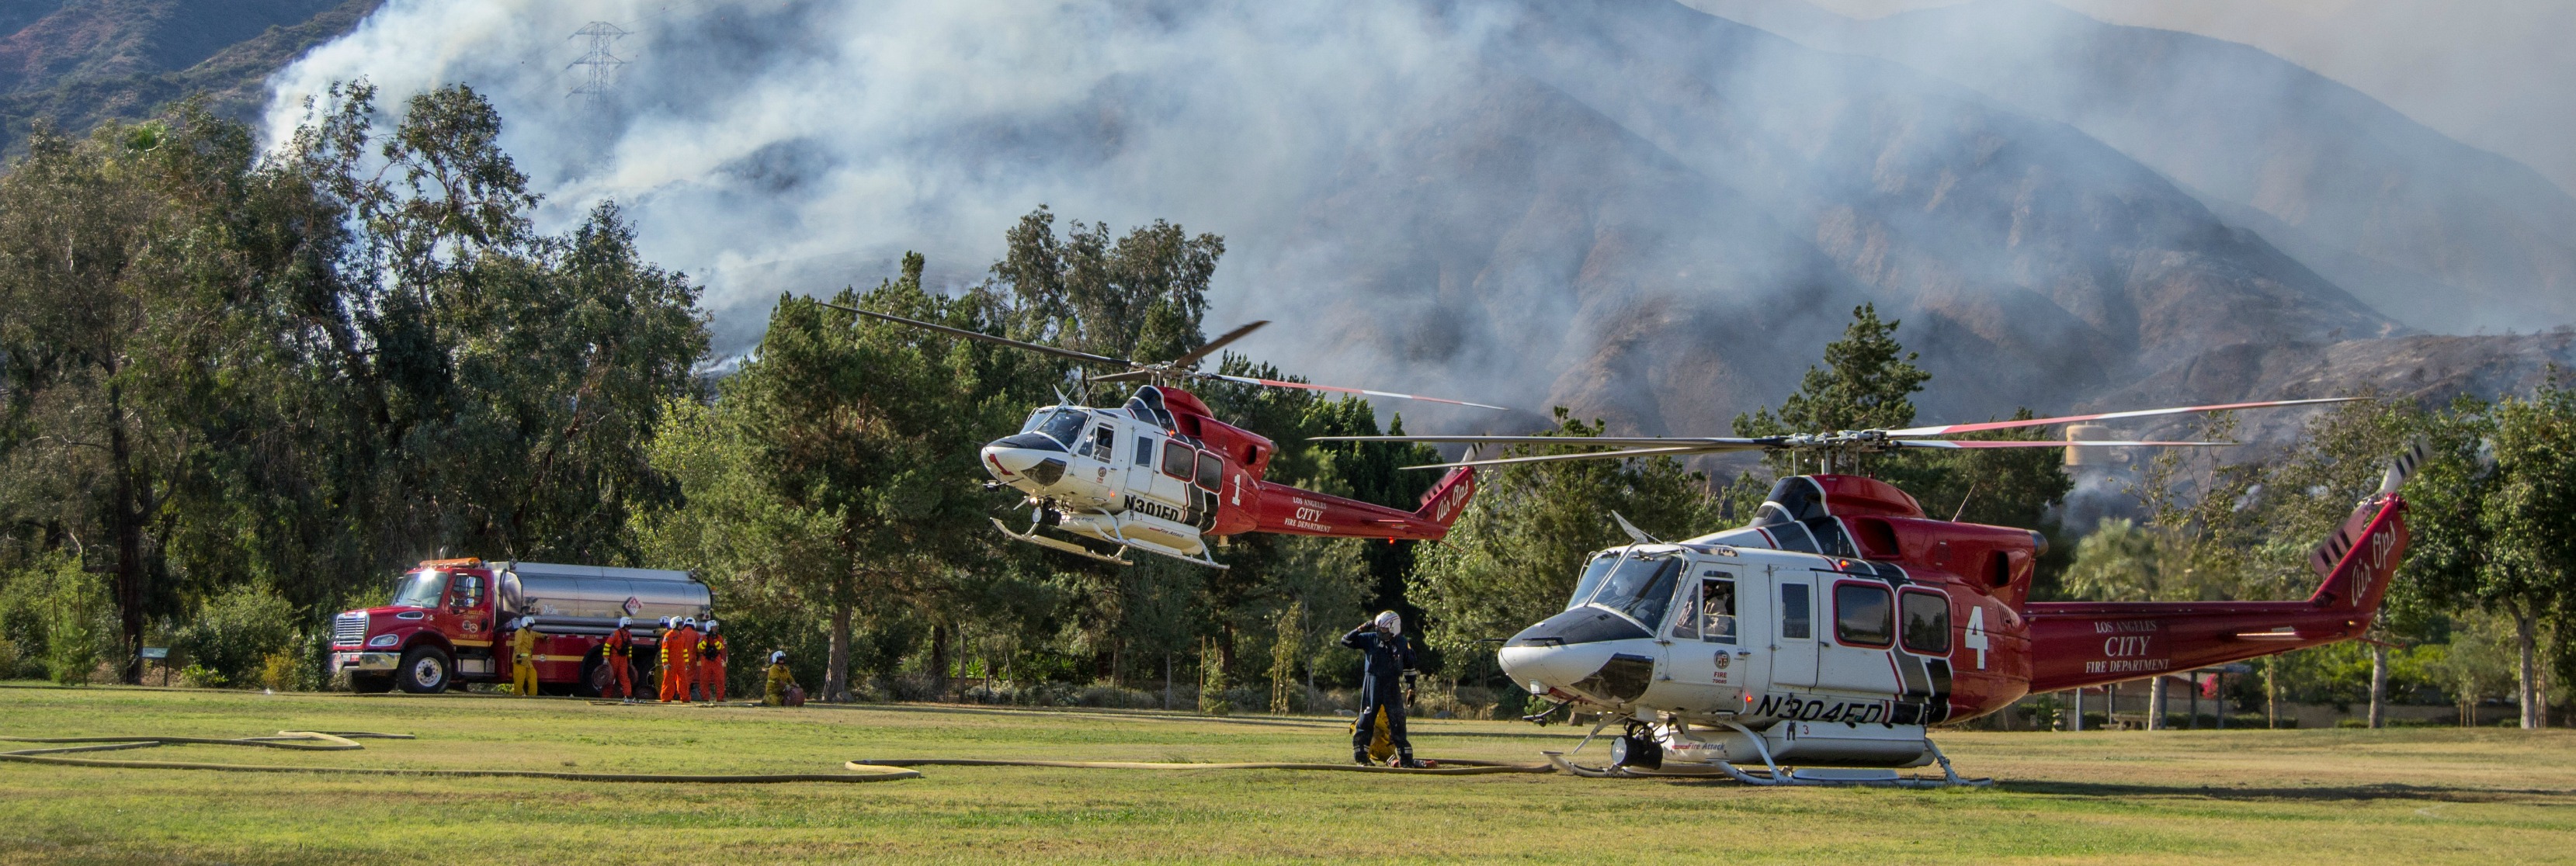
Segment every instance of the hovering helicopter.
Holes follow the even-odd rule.
[[[1838,473],[1780,478],[1747,526],[1672,542],[1657,541],[1614,514],[1634,543],[1590,556],[1563,611],[1514,634],[1497,653],[1503,671],[1533,694],[1557,703],[1531,720],[1572,705],[1626,726],[1610,744],[1608,767],[1586,767],[1551,752],[1559,767],[1583,775],[1721,775],[1752,784],[1983,785],[1960,777],[1928,737],[1927,727],[1992,714],[2026,695],[2164,675],[2356,638],[2367,630],[2408,541],[2399,489],[2423,457],[2421,444],[2392,462],[2379,487],[2309,559],[2322,583],[2305,601],[2147,602],[2029,602],[2031,571],[2047,540],[2031,530],[1928,519],[1913,496],[1880,481]],[[1473,436],[1322,437],[1338,441],[1626,445],[1627,450],[1460,461],[1448,467],[1752,450],[1823,451],[1830,456],[1910,448],[1970,448],[2231,445],[2224,442],[1926,440],[1915,437],[2143,416],[2340,402],[2340,398],[2231,404],[2000,422],[1758,438],[1608,438]],[[1936,763],[1940,779],[1904,778],[1895,771]]]
[[[1206,539],[1251,532],[1337,537],[1425,540],[1443,538],[1476,490],[1472,467],[1453,467],[1410,512],[1262,480],[1276,447],[1272,440],[1220,421],[1200,398],[1168,382],[1214,380],[1261,386],[1419,400],[1497,410],[1505,407],[1425,396],[1202,372],[1192,369],[1198,362],[1269,323],[1259,320],[1236,328],[1169,362],[1145,363],[1017,340],[826,302],[835,309],[960,337],[1020,348],[1092,365],[1126,368],[1120,373],[1086,378],[1090,382],[1146,381],[1116,410],[1060,404],[1036,408],[1018,433],[986,444],[979,459],[992,479],[985,487],[1017,489],[1033,512],[1030,529],[1016,532],[996,518],[994,527],[1013,540],[1125,566],[1124,550],[1137,549],[1219,569],[1228,568],[1209,557]]]

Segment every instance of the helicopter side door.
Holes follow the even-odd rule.
[[[1759,616],[1770,628],[1768,643],[1760,645],[1769,652],[1768,666],[1769,685],[1784,689],[1814,688],[1817,683],[1817,660],[1815,582],[1808,570],[1802,568],[1771,566],[1765,568],[1764,592],[1759,596],[1768,610],[1748,611],[1749,616]]]
[[[1744,626],[1738,615],[1737,575],[1742,573],[1741,565],[1725,562],[1701,562],[1694,566],[1677,590],[1676,613],[1659,642],[1666,648],[1664,689],[1657,702],[1684,712],[1716,712],[1736,709],[1748,684],[1755,681],[1754,657],[1742,647]]]

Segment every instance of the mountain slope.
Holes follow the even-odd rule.
[[[2576,199],[2520,163],[2455,142],[2350,88],[2255,48],[2190,34],[2107,24],[2041,0],[1988,0],[1867,20],[1846,19],[1794,0],[1693,0],[1698,7],[1769,29],[1814,47],[1887,59],[1956,82],[2024,113],[2068,123],[2175,180],[2237,224],[2256,231],[2377,308],[2412,326],[2442,332],[2525,330],[2576,322]]]
[[[383,0],[41,0],[11,4],[0,12],[0,27],[10,30],[0,41],[0,145],[12,147],[39,121],[78,135],[105,119],[139,119],[169,101],[204,92],[220,114],[248,118],[265,100],[264,78],[315,45],[348,32]]]

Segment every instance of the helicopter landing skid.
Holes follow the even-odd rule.
[[[995,518],[993,523],[1000,532],[1012,539],[1104,562],[1121,565],[1134,565],[1132,561],[1119,557],[1099,553],[1071,542],[1036,534],[1035,529],[1027,533],[1016,532]],[[1137,550],[1154,553],[1197,565],[1226,571],[1231,566],[1201,557],[1196,557],[1147,543],[1129,541],[1120,543],[1120,551]]]
[[[1664,766],[1651,769],[1625,766],[1591,767],[1575,764],[1563,752],[1541,752],[1553,766],[1570,774],[1588,778],[1676,778],[1724,776],[1746,784],[1769,787],[1802,786],[1850,786],[1916,788],[1984,787],[1993,785],[1993,778],[1968,779],[1957,774],[1946,756],[1928,740],[1923,741],[1944,773],[1941,778],[1910,777],[1888,769],[1784,768],[1774,762],[1758,735],[1753,742],[1761,753],[1766,767],[1748,771],[1722,759],[1703,766]]]
[[[992,523],[1000,532],[1011,539],[1100,561],[1121,565],[1133,565],[1131,561],[1118,557],[1099,553],[1070,542],[1038,535],[1033,531],[1029,533],[1015,532],[995,518]]]

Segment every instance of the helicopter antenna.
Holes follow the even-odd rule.
[[[1633,539],[1635,544],[1654,544],[1660,542],[1649,534],[1637,527],[1622,515],[1615,511],[1611,514],[1621,529]]]

